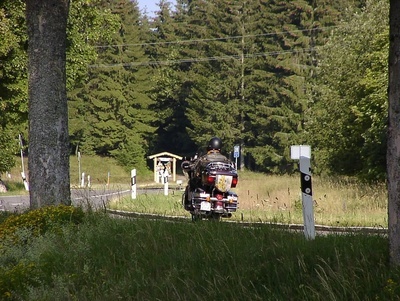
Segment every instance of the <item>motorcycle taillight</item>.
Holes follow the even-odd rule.
[[[216,201],[214,204],[214,208],[215,210],[219,210],[223,209],[223,202],[221,201]]]
[[[207,178],[207,184],[211,185],[214,184],[215,180],[215,177],[214,177],[210,175],[208,175]]]
[[[236,187],[236,186],[238,182],[238,177],[233,177],[231,185],[232,188]]]

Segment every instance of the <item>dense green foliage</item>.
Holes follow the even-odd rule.
[[[0,224],[0,239],[3,240],[18,237],[18,231],[23,230],[29,231],[33,236],[41,235],[50,230],[54,230],[62,224],[70,222],[76,224],[82,222],[84,215],[82,209],[70,206],[61,205],[59,206],[47,206],[40,209],[29,211],[23,214],[15,214],[8,217]]]
[[[70,115],[71,128],[70,133],[72,147],[79,147],[83,153],[89,154],[94,153],[105,155],[113,154],[123,165],[134,166],[138,169],[145,169],[145,164],[146,138],[152,130],[151,124],[152,118],[148,111],[149,99],[144,92],[147,84],[144,79],[148,79],[148,70],[130,66],[130,61],[143,60],[144,52],[140,45],[146,36],[143,27],[139,26],[141,19],[136,6],[127,1],[102,2],[104,9],[110,9],[114,15],[121,18],[110,40],[101,39],[97,48],[98,59],[90,66],[87,80],[79,87],[73,91],[69,108],[75,113]],[[138,81],[144,84],[138,89]]]
[[[21,258],[16,259],[24,253],[16,254],[14,246],[19,246],[19,252],[25,252],[30,246],[33,240],[38,237],[42,237],[46,233],[62,233],[63,226],[67,224],[74,225],[82,223],[85,215],[81,208],[61,205],[62,206],[49,206],[36,210],[29,211],[22,214],[5,214],[0,217],[0,300],[16,300],[16,296],[20,295],[19,290],[28,288],[29,285],[38,285],[38,279],[36,273],[36,265],[32,262],[27,261]]]
[[[351,1],[314,0],[282,1],[232,1],[177,0],[175,9],[166,1],[161,1],[159,13],[153,19],[140,14],[136,1],[87,0],[82,5],[72,2],[68,34],[68,76],[71,153],[78,149],[84,153],[113,156],[123,165],[146,169],[146,156],[163,151],[192,156],[212,136],[220,136],[224,142],[224,152],[229,153],[237,143],[242,146],[246,168],[272,173],[292,172],[294,168],[290,155],[290,145],[310,143],[315,161],[315,172],[350,175],[370,180],[384,179],[385,173],[385,147],[388,28],[388,0]],[[24,26],[23,1],[3,1],[0,11],[0,37],[5,41],[0,48],[0,128],[11,130],[11,136],[25,131],[27,118],[26,67],[26,37]]]
[[[388,1],[367,1],[366,7],[358,14],[350,13],[345,16],[345,20],[329,39],[323,49],[317,75],[319,79],[314,89],[316,95],[313,106],[315,115],[311,118],[310,128],[315,135],[313,139],[317,147],[316,152],[317,162],[321,164],[318,168],[325,168],[339,174],[354,175],[369,179],[383,179],[385,172],[386,135],[387,113],[387,99],[388,65],[387,60],[389,44],[388,34],[389,30],[388,17],[389,5]]]
[[[8,171],[12,167],[8,158],[17,152],[18,146],[18,134],[22,133],[27,139],[28,123],[27,46],[27,38],[25,14],[25,2],[18,0],[5,0],[0,2],[0,36],[1,40],[0,55],[0,141],[8,141],[0,144],[0,172]],[[72,2],[67,30],[68,36],[67,63],[67,88],[72,89],[87,77],[88,63],[94,60],[97,56],[93,43],[99,40],[106,40],[111,34],[109,28],[113,29],[117,23],[117,19],[111,15],[110,10],[99,9],[97,5],[100,0],[91,0],[83,3],[76,1]]]
[[[117,219],[90,213],[79,226],[68,225],[37,237],[25,233],[26,243],[5,244],[4,240],[0,240],[0,292],[3,300],[140,300],[384,300],[395,300],[399,298],[399,270],[389,270],[387,238],[380,236],[354,235],[341,235],[319,236],[313,241],[306,241],[302,234],[267,228],[242,227],[228,223],[175,223],[159,221]]]

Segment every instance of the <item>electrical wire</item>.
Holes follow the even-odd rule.
[[[289,31],[285,31],[272,33],[268,33],[249,35],[229,36],[218,38],[209,38],[189,40],[176,41],[172,41],[166,42],[167,41],[157,42],[138,43],[128,44],[116,44],[102,45],[92,46],[95,48],[121,47],[138,46],[160,45],[180,44],[191,43],[207,42],[214,41],[221,41],[234,39],[251,38],[257,37],[268,36],[288,34],[292,34],[302,32],[317,31],[324,31],[341,27],[339,26],[329,26],[327,27],[321,27],[310,29],[306,29]]]
[[[163,65],[168,65],[184,63],[190,63],[210,61],[214,61],[234,59],[241,59],[242,55],[229,55],[225,56],[218,56],[199,58],[189,58],[173,60],[155,61],[133,62],[124,63],[108,64],[94,64],[87,66],[90,68],[104,68],[127,67],[140,66]],[[251,58],[271,56],[284,54],[304,53],[308,53],[319,49],[321,47],[315,47],[311,48],[300,48],[295,50],[275,51],[270,52],[260,53],[247,54],[243,55],[244,58]]]

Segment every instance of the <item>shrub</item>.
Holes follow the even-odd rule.
[[[82,209],[70,206],[62,205],[57,206],[49,206],[30,211],[20,214],[15,214],[6,218],[4,222],[0,224],[0,241],[6,238],[15,237],[16,231],[23,229],[28,229],[34,236],[40,235],[51,229],[53,230],[58,228],[62,225],[68,223],[73,223],[77,224],[83,221],[84,213]]]
[[[20,262],[8,268],[0,267],[0,300],[15,300],[15,292],[19,292],[30,285],[34,285],[36,281],[35,278],[36,273],[35,268],[35,264],[31,263]]]
[[[62,227],[67,224],[71,225],[83,222],[84,214],[83,209],[70,206],[62,205],[57,206],[49,206],[19,214],[12,214],[4,218],[0,224],[0,255],[2,259],[0,262],[0,300],[19,300],[19,295],[25,293],[27,288],[39,285],[41,276],[40,269],[35,263],[26,260],[24,255],[27,250],[32,239],[51,231],[57,233],[62,231]]]

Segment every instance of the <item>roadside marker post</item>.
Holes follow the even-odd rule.
[[[132,169],[131,172],[131,197],[132,199],[136,199],[137,195],[136,184],[136,169]]]
[[[168,178],[169,174],[167,169],[166,168],[163,175],[164,183],[164,195],[167,196],[168,196]]]
[[[21,157],[21,163],[22,167],[21,176],[23,181],[24,187],[26,191],[29,191],[29,184],[26,178],[24,164],[23,147],[23,143],[21,134],[19,134],[20,151]]]
[[[81,185],[81,155],[80,151],[77,151],[78,165],[78,185]]]
[[[304,229],[305,238],[311,240],[315,239],[315,225],[313,205],[312,188],[311,166],[310,162],[311,156],[311,150],[310,146],[306,145],[295,145],[291,147],[291,159],[299,160],[300,164],[301,181],[302,201],[303,213]]]

